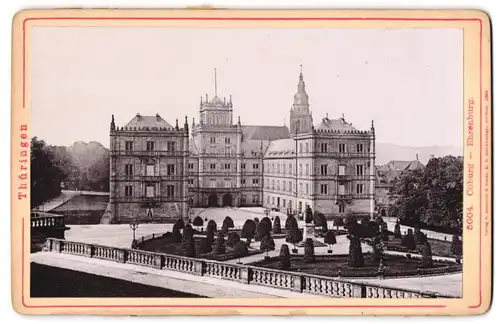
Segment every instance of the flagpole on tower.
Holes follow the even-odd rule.
[[[214,71],[215,69],[214,73],[215,71],[215,96],[217,96],[217,70],[215,67]]]

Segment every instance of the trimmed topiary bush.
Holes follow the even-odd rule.
[[[336,216],[333,222],[333,224],[336,228],[338,232],[339,228],[339,227],[344,226],[344,222],[342,218],[337,216],[337,218]]]
[[[395,225],[394,230],[394,237],[397,238],[401,238],[401,230],[400,226],[399,219],[398,219]]]
[[[382,217],[378,216],[375,221],[376,221],[376,222],[380,227],[384,221]]]
[[[315,262],[314,245],[313,241],[311,238],[307,238],[305,242],[304,253],[304,262],[309,263]]]
[[[274,219],[273,226],[273,233],[276,234],[281,234],[281,226],[280,219],[277,215]]]
[[[279,264],[280,269],[285,270],[289,269],[291,265],[289,248],[287,244],[283,244],[281,247],[280,251],[280,255]]]
[[[316,212],[313,217],[314,225],[319,227],[320,225],[321,227],[323,232],[325,232],[328,230],[326,218],[325,218],[324,214],[317,212]]]
[[[247,256],[248,254],[248,249],[246,244],[242,241],[239,241],[235,244],[233,252],[234,256],[234,257],[238,258],[238,264],[241,264],[241,258]]]
[[[292,214],[288,215],[285,224],[285,230],[290,230],[295,227],[298,227],[298,224],[296,219]]]
[[[303,233],[302,232],[298,227],[298,225],[296,225],[290,229],[287,233],[286,240],[286,242],[290,243],[294,245],[294,247],[292,251],[293,253],[297,253],[296,244],[302,241],[303,237]]]
[[[209,244],[209,242],[207,238],[202,238],[200,242],[200,252],[203,253],[208,253],[212,252],[212,244]],[[213,241],[213,236],[212,238]],[[212,234],[213,235],[213,231]]]
[[[209,222],[208,220],[207,227],[207,232],[209,228],[213,228],[213,231],[216,232],[217,232],[217,225],[215,221],[214,220],[210,220]]]
[[[423,245],[421,254],[422,256],[422,260],[421,260],[423,269],[424,268],[429,268],[433,266],[432,252],[430,243],[427,240]]]
[[[263,237],[261,241],[260,247],[260,251],[266,252],[266,258],[269,258],[268,253],[270,251],[276,250],[275,249],[275,243],[271,235],[269,233]]]
[[[196,255],[195,243],[194,238],[195,237],[191,236],[190,237],[186,239],[185,247],[184,248],[185,256],[190,257],[195,257]]]
[[[194,232],[194,231],[191,225],[187,224],[185,226],[183,230],[182,236],[182,240],[181,245],[182,249],[186,250],[188,244],[191,238],[193,238]]]
[[[258,217],[256,217],[255,216],[254,221],[257,226],[260,221]]]
[[[410,229],[408,229],[407,234],[403,237],[402,241],[402,245],[406,247],[406,248],[410,250],[414,250],[416,249],[416,245],[413,233],[414,232]]]
[[[182,238],[182,236],[181,229],[184,227],[180,227],[180,223],[176,222],[173,227],[172,232],[172,237],[174,242],[181,242]]]
[[[271,228],[268,222],[264,221],[261,221],[257,226],[255,237],[256,242],[257,241],[261,241],[263,237],[269,235],[271,231]]]
[[[203,219],[200,216],[196,216],[198,217],[195,217],[192,224],[194,224],[192,225],[198,227],[200,231],[201,231],[204,224],[204,223]]]
[[[271,231],[272,227],[272,223],[269,217],[265,216],[267,217],[263,217],[260,222],[261,223],[266,223]]]
[[[214,242],[215,233],[213,228],[212,227],[208,227],[207,233],[206,236],[207,245],[212,246]]]
[[[324,243],[328,244],[328,253],[332,253],[332,245],[333,245],[337,243],[336,239],[335,232],[331,230],[329,230],[326,234],[324,238]]]
[[[229,227],[228,229],[227,224],[223,224],[223,225],[218,233],[220,233],[220,234],[225,236],[229,231]]]
[[[231,217],[227,216],[226,216],[223,222],[223,226],[225,225],[228,229],[233,228],[234,228],[234,223]]]
[[[215,248],[214,250],[215,254],[220,255],[225,253],[226,251],[225,240],[223,235],[219,232],[219,233],[215,241]]]
[[[240,243],[240,237],[236,232],[232,232],[228,234],[228,239],[226,245],[229,247],[234,247],[239,241]]]

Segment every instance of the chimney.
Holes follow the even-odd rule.
[[[419,156],[417,152],[416,156],[416,160],[419,161]]]
[[[140,121],[141,117],[140,113],[137,113],[136,116]]]
[[[156,117],[157,121],[161,121],[161,118],[159,114],[157,112]]]

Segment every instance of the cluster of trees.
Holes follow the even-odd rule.
[[[450,233],[461,233],[463,217],[463,157],[446,156],[444,157],[430,159],[425,168],[405,171],[397,182],[391,193],[396,199],[390,211],[391,215],[400,219],[402,224],[410,226],[419,226]]]
[[[78,142],[69,147],[48,145],[44,141],[35,137],[31,139],[31,145],[30,149],[31,153],[31,205],[35,207],[47,201],[56,197],[60,194],[62,189],[98,191],[109,191],[109,151],[99,143],[95,142],[86,143]]]

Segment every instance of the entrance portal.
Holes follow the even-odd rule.
[[[208,203],[209,207],[218,207],[218,198],[216,194],[211,194],[208,198]]]
[[[225,206],[232,206],[232,196],[230,194],[226,194],[223,196],[223,200],[222,205]]]

